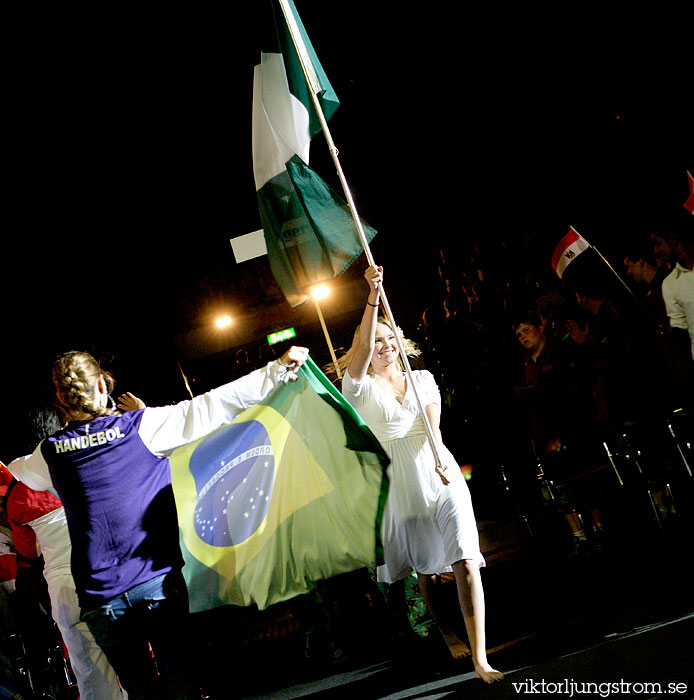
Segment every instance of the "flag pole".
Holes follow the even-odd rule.
[[[323,332],[326,340],[338,380],[342,378],[338,362],[324,319],[318,299],[314,296],[313,299]]]
[[[333,161],[369,265],[375,267],[375,262],[350,189],[338,157],[339,153],[332,138],[325,116],[317,96],[322,89],[313,69],[311,61],[293,14],[288,5],[288,0],[278,0],[283,13],[306,80],[314,107],[319,120]],[[408,382],[413,391],[424,422],[425,428],[437,465],[443,467],[432,428],[413,380],[412,371],[384,289],[381,283],[379,291],[385,317],[392,326],[400,356],[404,366]]]
[[[183,379],[186,388],[192,400],[194,396],[188,381],[187,377],[184,372],[180,362],[177,358],[177,363],[178,367]]]
[[[638,298],[609,262],[593,244],[587,243],[595,252],[621,284],[642,312],[657,329],[657,323],[646,309]],[[574,227],[570,225],[571,230],[588,242]]]

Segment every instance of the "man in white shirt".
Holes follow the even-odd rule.
[[[671,245],[677,257],[677,262],[672,270],[662,283],[662,293],[671,328],[688,331],[691,343],[692,354],[694,358],[694,230],[688,228],[679,230],[671,236]]]

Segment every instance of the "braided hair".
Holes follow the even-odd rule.
[[[95,358],[86,352],[76,351],[71,351],[59,356],[54,363],[52,372],[57,401],[57,407],[64,419],[69,419],[71,413],[77,411],[96,417],[110,413],[111,409],[108,405],[104,406],[94,399],[94,387],[100,376],[104,377],[108,391],[111,392],[114,386],[113,376],[108,372],[103,370]]]

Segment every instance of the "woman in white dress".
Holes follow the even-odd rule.
[[[371,266],[364,272],[370,291],[363,317],[347,359],[349,363],[343,379],[342,391],[380,441],[391,459],[389,470],[390,489],[383,520],[384,565],[378,569],[379,580],[391,583],[404,577],[412,570],[417,572],[421,593],[454,658],[471,655],[477,676],[489,684],[504,677],[487,662],[485,645],[484,598],[480,569],[484,564],[469,491],[457,463],[442,441],[440,431],[440,395],[433,376],[427,371],[413,371],[413,380],[432,429],[441,463],[437,466],[417,400],[404,372],[393,329],[378,313],[382,267]],[[453,569],[470,648],[459,639],[437,605],[433,587],[437,574]]]

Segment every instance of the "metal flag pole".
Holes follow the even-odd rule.
[[[287,0],[278,0],[283,13],[306,80],[314,107],[319,120],[332,158],[369,265],[375,266],[374,259],[348,184],[338,157],[339,153],[332,138],[327,122],[318,98],[321,87],[295,19]],[[437,466],[443,467],[432,428],[413,380],[412,371],[385,292],[381,283],[379,290],[385,316],[393,329],[396,342],[406,373],[408,384],[413,390],[436,462]]]

